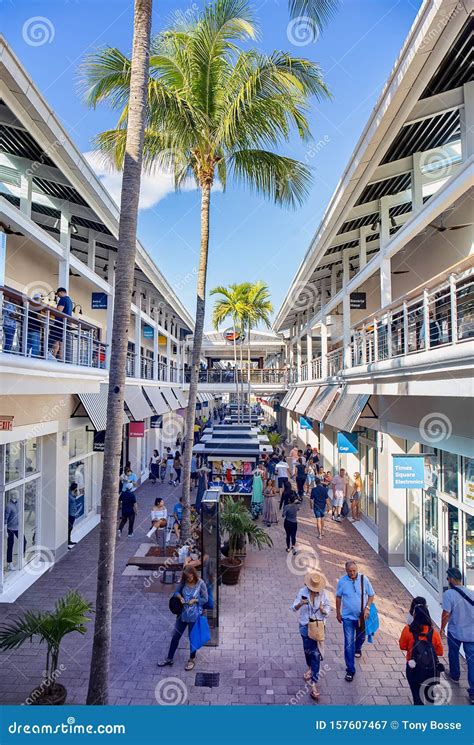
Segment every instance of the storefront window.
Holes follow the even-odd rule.
[[[419,572],[421,568],[421,490],[414,490],[407,490],[407,559]]]
[[[439,540],[438,517],[438,500],[433,490],[424,493],[424,528],[423,551],[423,576],[437,591],[439,588],[439,581],[438,577],[439,573],[439,559],[438,546]]]
[[[23,477],[24,473],[23,456],[23,442],[15,442],[13,443],[9,443],[5,445],[5,483],[7,484],[18,480]]]
[[[76,485],[76,520],[78,520],[86,515],[86,482],[88,461],[79,460],[69,464],[69,488],[74,482]]]
[[[462,498],[463,502],[473,507],[474,507],[474,458],[463,457],[462,482]]]
[[[474,516],[464,514],[465,526],[465,564],[464,571],[465,585],[470,589],[474,589]]]
[[[448,539],[447,550],[447,556],[448,566],[460,567],[460,537],[459,514],[459,510],[455,507],[447,503],[447,535]]]
[[[35,438],[28,440],[25,444],[25,475],[27,476],[39,472],[40,465],[39,460],[39,449],[38,440]]]
[[[447,494],[454,497],[458,497],[458,456],[444,451],[441,451],[441,490]]]
[[[10,571],[19,568],[19,558],[18,549],[20,533],[21,505],[22,501],[23,487],[15,487],[5,493],[5,507],[4,522],[6,530],[4,545],[4,549],[3,566],[5,574]]]
[[[24,501],[24,533],[26,544],[29,548],[37,544],[37,506],[39,499],[39,487],[40,483],[39,479],[36,479],[25,484]],[[32,559],[32,552],[28,552],[28,557]]]
[[[69,458],[76,458],[84,455],[93,450],[93,432],[89,430],[88,432],[85,427],[69,432]]]

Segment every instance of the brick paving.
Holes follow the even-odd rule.
[[[221,587],[220,643],[218,647],[199,650],[195,671],[185,673],[184,666],[188,656],[188,643],[183,636],[173,667],[158,668],[155,663],[166,655],[174,619],[168,611],[169,587],[154,581],[150,592],[145,578],[122,575],[126,562],[147,539],[149,509],[157,495],[164,496],[169,510],[177,500],[178,488],[147,483],[137,491],[139,514],[133,538],[122,537],[117,543],[114,594],[113,644],[110,681],[110,705],[174,703],[206,705],[217,704],[312,704],[302,676],[306,668],[296,615],[289,609],[302,582],[305,560],[317,562],[326,576],[333,609],[335,587],[348,558],[357,559],[360,571],[369,576],[374,585],[381,626],[372,644],[365,643],[354,681],[346,684],[342,644],[342,629],[332,612],[327,624],[325,657],[321,669],[321,704],[410,704],[411,699],[404,673],[404,657],[398,648],[398,639],[411,599],[410,594],[347,520],[340,524],[327,520],[325,538],[319,542],[309,507],[306,503],[300,514],[296,558],[285,554],[282,522],[268,529],[275,545],[260,552],[250,550],[237,587]],[[48,609],[68,590],[74,588],[94,602],[98,538],[97,527],[13,604],[0,604],[0,622],[4,622],[26,609]],[[45,649],[35,642],[12,653],[1,653],[0,704],[21,704],[41,679]],[[85,704],[93,625],[84,637],[75,634],[65,638],[60,659],[64,669],[59,680],[68,688],[68,704]],[[443,690],[452,704],[468,704],[465,692],[465,669],[463,665],[462,684],[451,688],[446,681]],[[196,672],[220,673],[220,686],[212,689],[194,686]]]

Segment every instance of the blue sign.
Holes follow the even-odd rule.
[[[299,423],[300,428],[304,430],[312,430],[312,423],[302,416],[300,416]]]
[[[337,445],[339,453],[345,453],[354,454],[358,453],[358,433],[341,432],[337,432]]]
[[[148,325],[144,325],[143,328],[143,337],[149,339],[153,339],[154,337],[154,328]]]
[[[99,292],[92,292],[91,309],[107,309],[108,305],[108,298],[107,293]]]
[[[419,456],[399,456],[393,456],[393,488],[397,489],[416,488],[424,488],[425,478],[425,459],[423,455]]]

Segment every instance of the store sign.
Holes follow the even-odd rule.
[[[105,431],[95,431],[93,439],[93,452],[104,452],[105,446]]]
[[[154,328],[148,325],[144,325],[143,328],[143,338],[149,339],[153,339],[154,337]]]
[[[162,427],[162,421],[163,417],[160,415],[155,415],[150,418],[150,427],[151,429],[160,428]]]
[[[13,427],[13,421],[14,417],[12,416],[1,416],[0,419],[0,431],[12,431]]]
[[[312,423],[302,416],[300,416],[299,423],[300,428],[304,430],[312,430]]]
[[[366,292],[354,292],[350,294],[350,309],[366,309]]]
[[[144,421],[138,421],[134,422],[129,422],[129,438],[144,438],[145,430],[145,425]]]
[[[422,489],[425,485],[425,459],[423,455],[419,456],[399,456],[393,456],[393,488],[397,489],[418,488]]]
[[[91,302],[91,308],[95,310],[96,309],[107,309],[108,305],[108,297],[106,293],[98,292],[93,292]]]
[[[358,453],[358,433],[341,432],[337,432],[337,444],[338,452],[341,453],[354,454]]]

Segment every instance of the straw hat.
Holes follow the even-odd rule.
[[[324,589],[326,585],[326,578],[321,573],[314,571],[309,572],[305,575],[304,582],[307,588],[312,591],[318,593]]]

